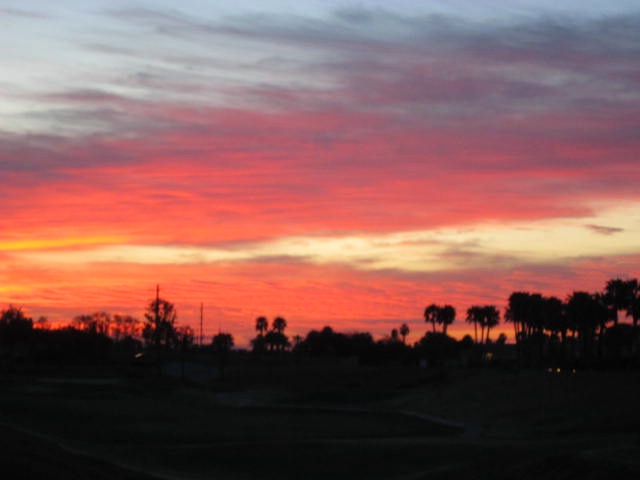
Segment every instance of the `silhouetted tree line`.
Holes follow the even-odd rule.
[[[556,297],[547,297],[537,293],[521,292],[513,292],[509,298],[505,319],[513,325],[520,361],[527,366],[546,360],[551,360],[557,363],[580,363],[586,365],[604,364],[629,366],[638,360],[640,304],[640,291],[637,279],[617,279],[608,280],[603,291],[594,293],[575,291],[563,301]],[[632,324],[619,322],[620,316],[632,319]]]
[[[111,315],[104,311],[78,315],[64,328],[51,329],[48,321],[43,316],[35,322],[18,307],[10,306],[0,313],[0,359],[13,361],[20,360],[88,362],[102,362],[114,360],[130,360],[144,351],[150,352],[157,358],[167,353],[182,354],[194,343],[194,331],[188,326],[178,326],[176,322],[177,316],[174,305],[168,301],[159,297],[159,291],[155,299],[151,300],[147,306],[144,323],[128,315]]]
[[[448,335],[447,328],[456,321],[456,309],[451,305],[430,304],[424,309],[423,316],[428,326],[425,334],[411,346],[406,343],[410,330],[406,323],[392,329],[389,335],[377,341],[367,332],[340,333],[327,326],[320,330],[311,330],[305,337],[295,336],[292,342],[286,334],[287,321],[279,315],[270,323],[264,315],[255,319],[256,336],[251,342],[251,350],[257,357],[262,358],[353,358],[364,364],[376,364],[388,362],[442,365],[448,362],[468,363],[485,363],[498,360],[524,366],[534,366],[543,364],[596,366],[601,365],[630,367],[638,364],[640,349],[640,290],[637,279],[615,279],[608,280],[602,292],[573,292],[563,300],[557,297],[527,292],[514,292],[509,296],[503,320],[512,325],[515,345],[506,345],[506,336],[502,333],[495,342],[490,339],[491,332],[501,321],[500,311],[496,305],[473,305],[467,309],[465,321],[473,326],[473,337],[468,335],[459,341]],[[131,359],[134,355],[153,358],[180,358],[184,362],[186,352],[193,348],[194,332],[189,326],[177,326],[177,313],[172,303],[160,297],[157,290],[155,298],[149,301],[142,321],[130,316],[98,312],[76,316],[67,328],[51,329],[45,317],[34,320],[26,316],[20,308],[11,306],[0,313],[0,359],[26,359],[74,361],[104,361],[116,358]],[[234,344],[233,335],[220,331],[202,351],[217,358],[219,370],[223,373]]]
[[[47,323],[42,317],[35,323],[40,328],[34,328],[34,320],[25,315],[19,307],[10,306],[0,313],[0,359],[4,360],[67,361],[77,361],[94,362],[106,359],[114,345],[114,341],[96,328],[82,330],[72,326],[60,329],[47,329]]]
[[[526,292],[514,292],[510,294],[503,321],[513,324],[515,347],[506,345],[507,336],[502,332],[495,341],[491,341],[491,333],[501,322],[500,309],[495,305],[473,305],[467,309],[465,321],[473,326],[475,334],[458,341],[447,334],[447,328],[456,321],[456,309],[451,305],[430,304],[424,309],[423,316],[430,329],[412,346],[405,345],[409,327],[405,324],[391,331],[390,335],[376,342],[368,332],[340,333],[327,326],[321,330],[313,330],[295,342],[291,353],[301,357],[338,358],[357,357],[361,363],[376,363],[388,361],[414,362],[419,361],[429,365],[441,365],[447,362],[486,363],[498,361],[526,366],[534,366],[543,364],[595,366],[599,365],[628,366],[638,362],[640,347],[640,290],[636,279],[616,279],[608,280],[602,293],[572,292],[564,301],[556,297]],[[268,336],[276,328],[269,329],[266,317],[257,317],[256,322],[257,337],[252,342],[254,351],[282,351],[290,346],[284,339],[280,344],[269,343]],[[620,317],[631,318],[632,324],[619,322]]]
[[[545,363],[591,366],[601,365],[628,366],[638,362],[640,341],[639,321],[640,317],[640,290],[637,279],[616,279],[608,280],[603,291],[593,293],[577,291],[567,296],[564,301],[556,297],[527,292],[513,292],[509,297],[504,319],[513,325],[518,364],[525,366],[533,366]],[[456,312],[452,306],[431,304],[424,309],[424,321],[431,325],[432,331],[418,342],[433,357],[444,358],[454,350],[452,342],[445,339],[447,326],[455,322]],[[496,305],[474,305],[467,309],[466,321],[474,326],[473,344],[479,346],[491,344],[490,333],[500,322],[500,313]],[[618,322],[620,317],[631,318],[632,324]],[[504,345],[506,339],[502,333],[496,344]],[[476,353],[486,353],[487,348],[481,349],[475,348]]]

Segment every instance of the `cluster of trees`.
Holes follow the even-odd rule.
[[[515,292],[510,295],[504,317],[505,321],[513,324],[515,339],[521,359],[528,363],[534,363],[546,357],[552,357],[558,360],[582,359],[591,360],[595,357],[629,357],[637,355],[639,348],[640,290],[637,279],[616,279],[608,280],[603,291],[592,293],[580,291],[573,292],[564,301],[557,297],[527,292]],[[488,344],[491,330],[500,323],[500,310],[494,305],[474,305],[467,309],[466,321],[474,326],[474,343],[479,344]],[[432,304],[424,309],[424,321],[431,325],[433,334],[438,331],[446,336],[447,327],[456,321],[456,310],[450,305],[440,306]],[[632,319],[632,324],[618,322],[621,316]]]
[[[19,308],[14,306],[10,306],[0,313],[0,359],[7,358],[54,360],[76,360],[93,361],[105,356],[111,342],[109,338],[102,334],[79,330],[71,326],[63,329],[50,330],[48,322],[42,317],[35,322]]]
[[[11,306],[0,314],[0,345],[5,346],[10,346],[28,340],[33,329],[33,320],[25,315],[20,308]]]
[[[167,300],[157,296],[147,305],[143,321],[128,315],[111,315],[103,311],[80,315],[75,317],[68,328],[84,332],[88,334],[109,337],[114,343],[135,341],[140,343],[140,338],[148,348],[158,351],[165,350],[176,350],[194,344],[194,333],[192,328],[186,325],[178,326],[177,321],[177,314],[174,304]]]
[[[75,329],[98,334],[103,334],[112,338],[117,341],[127,337],[136,338],[140,336],[142,329],[142,323],[136,318],[129,315],[115,315],[111,316],[109,313],[101,311],[90,314],[84,314],[76,316],[71,322],[71,326]]]
[[[439,306],[435,304],[431,304],[425,308],[424,315],[425,321],[432,324],[432,328],[434,333],[436,332],[436,325],[440,326],[442,333],[446,335],[448,326],[454,322],[456,315],[456,311],[454,307],[450,305]]]
[[[329,325],[320,330],[313,330],[308,333],[305,338],[300,340],[293,349],[296,354],[307,355],[315,357],[321,357],[334,356],[338,357],[361,356],[367,354],[371,349],[375,343],[370,333],[366,332],[340,333],[333,330]]]
[[[595,357],[631,357],[637,355],[639,338],[638,321],[640,317],[640,291],[637,279],[617,279],[608,280],[603,291],[592,293],[581,291],[572,292],[564,301],[556,297],[524,292],[514,292],[510,297],[505,319],[513,324],[514,334],[525,360],[542,356],[546,352],[562,358],[574,358],[578,356],[586,360],[591,360]],[[632,324],[619,322],[621,316],[632,320]]]
[[[513,325],[517,359],[523,365],[536,365],[542,362],[565,363],[580,362],[590,364],[597,360],[604,361],[634,360],[640,352],[640,289],[637,279],[615,279],[608,280],[602,292],[591,293],[578,291],[568,295],[564,301],[557,297],[527,292],[512,292],[502,320]],[[490,338],[491,331],[501,323],[501,311],[496,305],[473,305],[467,309],[465,321],[474,327],[474,337],[467,336],[459,341],[447,336],[447,328],[456,321],[456,309],[451,305],[429,304],[424,311],[424,320],[431,328],[411,348],[405,344],[410,328],[405,324],[391,331],[391,335],[375,342],[369,333],[337,333],[330,327],[309,332],[305,338],[295,342],[293,352],[300,355],[319,356],[353,356],[382,359],[395,358],[426,358],[431,363],[440,363],[445,359],[472,352],[479,359],[488,351],[504,351],[507,337],[502,332],[495,343]],[[266,319],[261,317],[256,320],[256,328],[260,333],[256,340],[262,339],[267,327]],[[623,318],[631,318],[631,323],[619,322]]]
[[[129,315],[111,315],[105,312],[97,312],[76,316],[66,328],[52,329],[44,316],[35,321],[24,314],[21,308],[10,306],[0,313],[0,357],[9,358],[28,358],[48,360],[104,360],[121,352],[127,359],[143,349],[143,341],[147,348],[156,352],[178,351],[184,350],[194,343],[194,333],[190,326],[177,326],[177,315],[174,304],[157,296],[147,304],[144,323]]]
[[[449,360],[460,360],[464,357],[471,357],[471,351],[474,346],[473,341],[469,336],[459,341],[441,332],[428,331],[419,341],[412,345],[406,344],[406,336],[409,332],[409,327],[405,323],[398,329],[392,329],[391,334],[375,341],[369,332],[352,332],[346,333],[338,332],[327,326],[320,330],[312,330],[302,339],[293,346],[292,353],[295,357],[357,359],[359,364],[375,365],[384,363],[417,364],[425,361],[429,365],[440,365]]]
[[[290,351],[295,357],[335,357],[339,358],[356,357],[367,362],[372,362],[376,358],[399,358],[411,349],[406,344],[406,337],[411,332],[406,322],[398,328],[392,329],[391,334],[375,342],[370,332],[360,332],[342,333],[334,331],[332,327],[327,326],[320,330],[312,330],[304,337],[294,335],[292,343],[284,332],[287,325],[286,320],[282,317],[275,317],[269,329],[269,322],[265,316],[258,316],[255,321],[255,328],[257,335],[251,342],[253,354],[276,353],[280,354],[285,351]]]
[[[491,330],[499,324],[500,320],[500,313],[498,309],[495,305],[474,305],[467,309],[466,321],[474,325],[474,341],[478,344],[485,344],[490,342],[489,336]],[[454,323],[456,319],[456,310],[453,306],[449,305],[440,306],[436,304],[431,304],[424,309],[424,321],[432,325],[432,333],[440,333],[446,336],[448,326]],[[480,336],[478,339],[478,329],[480,329]]]
[[[256,337],[251,341],[253,351],[257,353],[262,353],[267,351],[274,352],[274,351],[281,352],[285,350],[291,346],[288,336],[284,333],[287,326],[286,320],[282,316],[277,316],[273,321],[270,329],[268,319],[264,316],[258,316],[255,321],[255,329],[258,333]]]
[[[393,341],[398,341],[398,340],[401,335],[402,339],[402,343],[406,345],[406,336],[410,333],[410,329],[406,323],[403,323],[400,327],[399,329],[392,329],[390,339]]]
[[[491,329],[497,326],[500,321],[500,311],[493,305],[487,305],[479,306],[475,305],[467,309],[466,322],[474,324],[474,339],[475,343],[489,343],[490,339],[489,338]],[[480,327],[480,337],[478,340],[478,327]]]

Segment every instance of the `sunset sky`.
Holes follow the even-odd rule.
[[[57,322],[97,310],[141,316],[159,283],[162,295],[176,304],[180,324],[198,325],[200,302],[204,302],[206,336],[221,329],[233,333],[239,345],[247,344],[257,315],[286,317],[291,335],[329,324],[339,330],[367,330],[379,337],[407,322],[414,342],[428,328],[421,315],[427,303],[452,303],[459,313],[450,333],[465,334],[465,309],[476,302],[504,307],[511,291],[525,290],[563,297],[574,290],[600,291],[609,278],[640,276],[640,4],[636,1],[329,1],[88,0],[26,1],[1,0],[0,5],[0,173],[0,309],[13,304]]]

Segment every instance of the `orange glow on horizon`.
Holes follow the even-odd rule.
[[[76,237],[54,238],[45,238],[39,239],[33,238],[14,240],[0,240],[0,252],[15,252],[22,251],[45,250],[65,249],[79,247],[115,244],[125,242],[126,237],[108,236],[95,236],[91,237]]]

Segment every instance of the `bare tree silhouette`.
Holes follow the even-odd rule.
[[[167,348],[174,345],[177,334],[175,323],[177,318],[177,314],[174,305],[169,301],[159,297],[159,291],[157,289],[156,298],[149,302],[145,315],[146,324],[144,326],[142,334],[145,341],[149,346],[156,348]]]
[[[30,336],[33,330],[33,320],[25,315],[21,308],[11,306],[0,313],[0,344],[7,345],[12,347],[16,344],[27,340]]]

